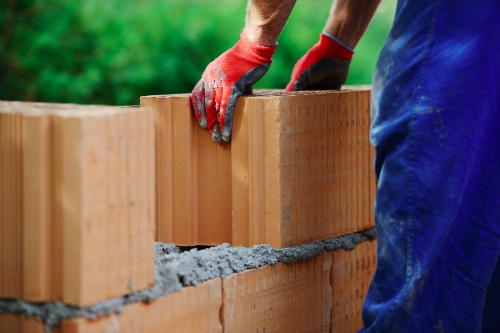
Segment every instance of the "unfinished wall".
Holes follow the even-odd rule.
[[[161,332],[166,330],[174,332],[354,332],[361,327],[361,306],[375,268],[375,247],[372,209],[376,183],[371,168],[374,153],[368,142],[369,115],[369,90],[289,93],[265,92],[239,99],[235,110],[233,141],[229,144],[215,144],[193,118],[187,95],[151,96],[141,98],[142,108],[117,108],[0,101],[0,332]],[[180,245],[219,245],[206,249],[181,252],[174,244],[155,244],[155,227],[157,241]]]

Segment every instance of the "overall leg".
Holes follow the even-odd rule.
[[[500,188],[500,183],[494,179],[485,177],[477,152],[484,143],[471,144],[480,136],[477,132],[465,141],[465,147],[452,143],[457,141],[462,121],[450,121],[456,111],[440,111],[441,115],[419,113],[409,120],[410,135],[399,143],[395,135],[391,143],[396,146],[388,153],[377,150],[377,162],[381,164],[375,212],[378,240],[377,269],[365,302],[363,318],[366,332],[480,332],[482,311],[487,289],[500,253],[500,242],[498,221],[500,194],[488,196],[487,188],[493,187]],[[436,133],[443,130],[451,140],[446,142],[437,135],[418,135],[412,131],[423,133],[426,129]],[[459,116],[467,117],[461,112]]]
[[[471,34],[477,26],[493,21],[490,13],[500,9],[498,4],[488,1],[473,21],[467,13],[468,9],[449,1],[400,1],[395,24],[379,60],[374,81],[372,108],[374,116],[371,137],[376,149],[375,167],[379,183],[376,200],[375,215],[378,239],[377,268],[363,307],[364,332],[480,332],[482,313],[489,285],[493,295],[497,276],[496,267],[500,253],[500,145],[498,137],[500,100],[498,80],[500,69],[493,55],[484,55],[484,50],[498,51],[499,45],[490,43],[500,29],[494,25],[485,33]]]
[[[500,328],[500,260],[499,260],[494,271],[492,278],[488,287],[485,304],[483,312],[483,322],[482,333],[497,333]]]

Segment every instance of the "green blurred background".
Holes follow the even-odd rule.
[[[91,104],[129,105],[138,104],[140,95],[180,93],[189,93],[200,77],[207,64],[235,43],[244,24],[246,1],[228,0],[223,1],[207,0],[53,0],[49,1],[33,0],[5,0],[0,15],[0,22],[2,43],[0,51],[0,99]],[[279,47],[276,52],[269,72],[253,88],[284,88],[288,82],[294,63],[317,41],[327,17],[332,0],[299,0],[279,40]],[[356,49],[347,84],[369,84],[378,54],[389,31],[394,16],[395,0],[383,0],[367,32]]]

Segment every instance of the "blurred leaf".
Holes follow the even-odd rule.
[[[246,8],[246,1],[170,0],[144,0],[140,1],[122,0],[54,0],[50,1],[20,0],[7,0],[0,12],[0,23],[2,43],[0,50],[0,99],[82,103],[89,104],[138,104],[140,95],[154,94],[187,93],[191,91],[207,65],[236,42],[243,27]],[[256,88],[282,88],[287,84],[294,64],[317,40],[326,20],[332,0],[298,1],[279,41],[280,45],[273,59],[273,64],[264,78],[256,84]],[[369,84],[378,54],[392,23],[395,0],[386,0],[381,6],[369,29],[357,48],[348,80],[349,84]]]

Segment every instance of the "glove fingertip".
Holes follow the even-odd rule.
[[[216,143],[221,143],[222,140],[221,135],[219,122],[216,122],[214,126],[214,128],[212,132],[212,140]]]
[[[222,135],[222,140],[225,142],[230,142],[231,140],[231,133],[229,131],[225,130],[223,130]]]
[[[306,90],[306,89],[309,84],[309,80],[305,79],[305,74],[303,74],[296,80],[292,88],[292,91],[301,91]]]
[[[197,120],[200,126],[205,129],[208,127],[206,116],[206,112],[204,102],[205,94],[204,85],[202,80],[200,80],[192,91],[190,101],[191,101],[191,105],[193,109]]]
[[[221,133],[213,131],[215,132],[212,132],[212,140],[216,143],[221,143],[222,141]]]
[[[219,120],[219,124],[222,129],[221,133],[223,142],[229,142],[231,139],[232,124],[234,108],[234,103],[230,100],[225,110],[221,108],[221,111],[219,115],[220,116]]]

